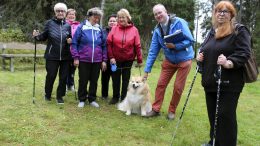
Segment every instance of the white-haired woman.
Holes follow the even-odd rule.
[[[48,40],[47,46],[44,57],[45,57],[46,61],[46,69],[47,73],[45,83],[45,95],[44,97],[46,101],[51,101],[51,96],[53,88],[53,85],[55,81],[58,71],[59,73],[59,83],[57,89],[57,93],[56,97],[58,105],[59,104],[64,104],[63,96],[65,95],[66,89],[66,81],[68,72],[69,64],[71,59],[70,46],[67,42],[67,39],[71,37],[71,29],[70,25],[66,22],[65,18],[67,9],[67,6],[63,3],[57,3],[54,7],[55,16],[51,19],[46,22],[44,29],[42,33],[40,33],[36,30],[33,31],[33,35],[37,41],[44,41]]]
[[[95,7],[88,10],[87,15],[88,18],[83,23],[79,25],[73,37],[72,42],[72,47],[71,52],[74,59],[74,66],[78,66],[79,74],[79,83],[78,94],[79,102],[78,107],[84,107],[87,98],[91,106],[99,108],[98,102],[95,102],[96,98],[97,84],[101,68],[106,68],[107,55],[106,46],[106,41],[103,35],[102,30],[98,24],[103,13],[99,8]],[[89,81],[89,89],[87,92],[87,85]]]
[[[134,25],[131,20],[131,17],[127,9],[121,9],[121,10],[117,12],[117,17],[118,21],[117,25],[113,27],[109,34],[107,38],[108,55],[111,64],[116,64],[117,68],[117,70],[112,73],[113,89],[113,97],[109,103],[112,104],[116,104],[119,100],[121,97],[121,102],[126,96],[128,86],[131,73],[131,68],[134,60],[137,55],[137,61],[139,66],[141,66],[142,62],[141,46],[139,33],[137,28]],[[120,95],[121,78],[122,76],[122,86],[121,93]]]

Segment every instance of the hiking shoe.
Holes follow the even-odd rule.
[[[51,101],[51,97],[48,97],[44,96],[44,100],[47,101]]]
[[[94,107],[99,108],[99,104],[97,102],[93,101],[89,104]]]
[[[174,120],[175,116],[175,114],[171,112],[169,112],[167,116],[167,119],[170,120]]]
[[[161,115],[160,114],[160,112],[157,112],[153,110],[149,112],[148,112],[145,117],[153,117]]]
[[[85,104],[85,102],[81,101],[83,102],[79,102],[78,106],[79,108],[83,108]]]
[[[58,104],[64,104],[64,102],[63,98],[58,98],[56,99],[57,103]]]
[[[117,98],[112,98],[109,103],[109,104],[113,105],[111,104],[117,104],[119,101],[119,99]]]

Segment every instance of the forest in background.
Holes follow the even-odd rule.
[[[0,5],[0,41],[32,41],[31,36],[31,31],[37,27],[42,31],[45,21],[53,17],[54,14],[53,9],[54,5],[58,2],[63,2],[67,4],[68,8],[74,8],[77,12],[77,20],[80,21],[84,20],[88,9],[94,7],[101,7],[104,11],[104,16],[101,23],[104,27],[107,23],[107,16],[118,11],[119,9],[124,8],[128,9],[135,25],[139,30],[141,36],[143,49],[147,49],[143,52],[146,52],[149,47],[152,31],[156,24],[152,11],[152,8],[155,4],[160,3],[164,4],[169,13],[175,14],[179,17],[183,18],[189,22],[191,31],[197,29],[196,20],[201,16],[203,21],[201,25],[198,25],[202,31],[204,36],[211,26],[210,24],[211,20],[211,13],[213,5],[219,1],[217,0],[94,0],[58,0],[19,0],[13,1],[5,0],[1,0]],[[247,26],[250,30],[252,34],[254,48],[257,58],[258,64],[260,64],[260,4],[259,0],[231,0],[235,5],[238,12],[237,20]]]

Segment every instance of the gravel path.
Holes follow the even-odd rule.
[[[0,42],[0,48],[4,43],[6,46],[6,48],[10,48],[21,49],[33,49],[35,48],[34,43],[26,42]],[[42,44],[38,44],[37,42],[37,49],[45,49],[46,47],[46,45]]]

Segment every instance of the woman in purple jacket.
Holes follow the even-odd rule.
[[[88,10],[87,14],[88,18],[80,24],[75,33],[72,40],[72,47],[71,51],[75,66],[78,66],[79,72],[79,85],[78,94],[79,102],[78,107],[84,107],[87,97],[91,106],[99,108],[99,104],[95,102],[96,98],[97,84],[101,68],[106,68],[107,55],[106,46],[105,42],[107,42],[103,36],[102,30],[98,24],[103,13],[99,8],[95,7]],[[89,81],[89,89],[87,93],[87,85]]]

